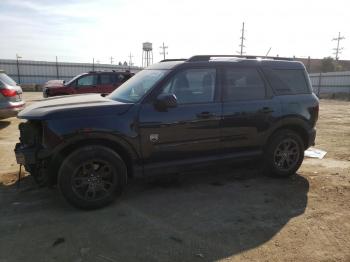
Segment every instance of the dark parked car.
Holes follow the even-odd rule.
[[[75,77],[66,83],[64,80],[51,80],[46,83],[43,87],[43,96],[46,97],[66,95],[88,93],[97,93],[108,94],[112,92],[119,86],[133,76],[134,74],[128,71],[122,72],[113,71],[109,72],[105,71],[92,71],[90,72],[81,74]]]
[[[22,90],[20,86],[2,70],[0,70],[0,119],[3,119],[16,116],[17,115],[19,111],[23,109],[25,105],[25,103],[22,99]]]
[[[315,125],[318,118],[319,105],[317,97],[312,93],[309,78],[302,63],[291,61],[237,57],[195,56],[187,60],[166,60],[153,65],[138,73],[132,78],[106,97],[96,94],[63,98],[53,98],[31,105],[19,114],[19,118],[28,120],[20,125],[20,140],[15,149],[17,162],[23,165],[40,184],[57,184],[65,198],[72,204],[81,208],[98,208],[111,202],[116,194],[121,192],[130,178],[155,174],[164,174],[202,166],[222,164],[244,159],[262,159],[262,171],[268,174],[284,177],[294,174],[302,163],[305,149],[314,144],[316,132]]]

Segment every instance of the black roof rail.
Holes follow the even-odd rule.
[[[213,57],[231,57],[235,58],[252,59],[256,59],[260,58],[263,59],[282,60],[292,61],[294,60],[293,58],[281,57],[263,56],[244,55],[195,55],[197,56],[193,56],[186,61],[189,62],[193,62],[208,61]]]
[[[179,61],[187,61],[187,59],[183,59],[185,58],[181,59],[165,59],[160,61],[160,62],[164,62]]]
[[[130,70],[129,69],[125,69],[124,72],[121,68],[120,70],[118,69],[112,69],[108,70],[99,70],[89,71],[86,73],[92,73],[90,74],[97,73],[119,73],[130,72]]]

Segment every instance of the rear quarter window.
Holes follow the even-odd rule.
[[[276,95],[300,94],[306,94],[310,92],[304,70],[296,69],[264,69],[264,71],[270,84]]]
[[[224,71],[224,76],[223,83],[224,87],[223,94],[224,92],[223,99],[225,101],[255,100],[265,99],[265,85],[257,70],[254,68],[226,68]]]

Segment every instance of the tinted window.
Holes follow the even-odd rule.
[[[179,72],[164,86],[163,93],[174,94],[176,95],[179,104],[190,103],[196,103],[211,102],[214,100],[216,73],[216,69],[190,69]]]
[[[290,94],[297,94],[310,93],[303,70],[276,69],[273,70],[269,69],[264,69],[265,72],[272,87],[274,91],[277,95]]]
[[[248,68],[227,68],[224,72],[224,88],[223,93],[224,91],[223,99],[224,101],[243,100],[250,100],[265,99],[265,88],[264,83],[256,69]]]
[[[111,75],[109,74],[101,74],[100,77],[100,84],[104,85],[108,85],[112,84],[112,82]]]
[[[121,74],[117,74],[119,75],[116,75],[116,83],[123,83],[125,80],[125,76]]]
[[[96,85],[96,76],[94,75],[87,75],[82,77],[77,80],[77,85],[80,86],[89,86]]]
[[[125,76],[122,74],[113,74],[112,76],[111,74],[112,80],[112,82],[118,84],[120,84],[126,81],[127,80]]]

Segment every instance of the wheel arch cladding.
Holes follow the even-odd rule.
[[[279,127],[271,133],[271,134],[268,139],[268,141],[278,132],[279,132],[282,130],[289,130],[294,132],[299,135],[303,142],[305,150],[308,147],[309,143],[309,138],[306,129],[299,125],[291,124],[287,124],[289,125],[284,125]]]
[[[51,161],[49,174],[49,178],[50,184],[56,184],[57,180],[58,171],[62,163],[67,156],[77,149],[85,146],[92,145],[99,145],[104,146],[111,149],[120,155],[125,164],[127,168],[127,173],[129,178],[132,178],[134,175],[134,163],[137,159],[136,153],[133,153],[131,148],[127,148],[124,144],[116,141],[104,138],[92,138],[88,139],[84,138],[71,142],[67,144],[57,152],[54,155]]]

